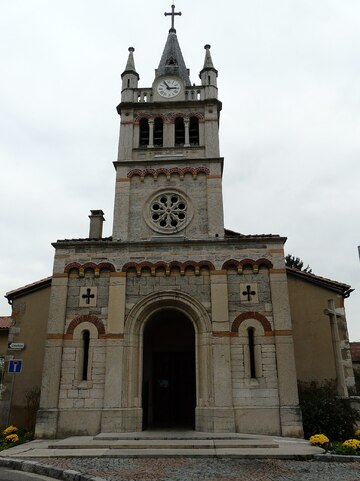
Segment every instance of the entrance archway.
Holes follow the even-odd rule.
[[[195,298],[185,292],[164,290],[151,293],[143,298],[133,306],[126,318],[124,333],[124,350],[121,374],[123,380],[122,385],[121,400],[124,411],[122,422],[125,431],[136,432],[144,428],[144,420],[149,423],[149,408],[145,414],[143,392],[145,395],[143,377],[144,332],[149,320],[156,318],[163,311],[175,311],[192,324],[195,334],[196,387],[195,430],[209,432],[213,430],[213,425],[209,410],[214,404],[212,346],[212,328],[209,315],[205,307]]]
[[[174,428],[178,427],[194,429],[195,423],[196,390],[195,369],[195,332],[193,324],[185,314],[180,311],[168,308],[158,311],[148,319],[145,326],[143,341],[143,378],[142,395],[143,417],[143,428]]]

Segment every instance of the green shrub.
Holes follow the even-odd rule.
[[[358,411],[352,408],[349,399],[338,398],[335,384],[330,381],[321,385],[314,383],[300,383],[299,388],[300,406],[302,411],[304,432],[305,438],[309,439],[313,435],[319,433],[323,433],[332,441],[343,441],[347,439],[352,438],[354,434],[356,421],[360,418]]]
[[[329,452],[333,454],[344,455],[359,455],[359,450],[351,446],[347,446],[345,445],[341,442],[333,442],[335,443],[331,443],[329,448]]]

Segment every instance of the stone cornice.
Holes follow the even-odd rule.
[[[215,248],[227,246],[240,246],[244,248],[257,248],[261,247],[266,249],[266,244],[279,244],[283,245],[288,238],[276,235],[264,236],[251,235],[237,238],[213,239],[191,239],[179,238],[175,239],[170,237],[162,237],[158,240],[130,241],[126,241],[106,239],[69,239],[59,240],[51,244],[56,248],[90,247],[99,247],[109,249],[114,248],[155,247],[160,248],[167,243],[171,245],[192,246],[196,247],[201,245],[212,246]]]
[[[194,165],[200,165],[206,163],[216,163],[220,162],[222,166],[224,162],[224,157],[210,158],[191,158],[184,156],[178,159],[172,158],[172,154],[165,155],[164,153],[163,158],[155,157],[151,159],[147,160],[128,160],[114,161],[113,164],[116,167],[128,167],[133,169],[136,166],[141,166],[148,167],[150,164],[153,168],[158,163],[174,163],[179,162],[182,166],[182,164],[187,165],[191,164]],[[198,145],[197,147],[189,147],[195,149],[199,149]],[[177,148],[172,148],[175,150],[180,150]],[[168,149],[171,150],[171,148]]]

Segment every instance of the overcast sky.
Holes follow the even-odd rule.
[[[266,233],[280,234],[287,237],[286,252],[298,256],[319,275],[352,285],[356,290],[346,302],[350,340],[360,340],[360,265],[357,248],[360,243],[360,195],[359,191],[360,155],[360,0],[229,0],[221,2],[212,0],[177,0],[176,9],[182,12],[175,25],[192,83],[198,83],[204,57],[204,45],[210,42],[213,61],[219,72],[219,97],[223,104],[220,130],[221,152],[225,159],[224,179],[225,227],[247,234]],[[171,1],[71,0],[13,0],[1,2],[0,29],[0,148],[1,180],[0,293],[8,291],[51,275],[54,249],[50,244],[58,239],[87,237],[90,209],[104,209],[106,219],[104,236],[111,235],[115,173],[112,162],[116,159],[119,121],[115,108],[120,101],[121,73],[125,68],[129,46],[134,46],[136,68],[140,75],[140,86],[150,86],[166,40],[171,21],[162,14],[170,9]],[[1,294],[0,315],[10,315],[11,309]]]

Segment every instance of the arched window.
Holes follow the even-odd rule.
[[[175,146],[180,146],[185,144],[185,130],[184,119],[181,117],[177,117],[175,120]]]
[[[163,144],[163,119],[159,117],[154,120],[154,145],[158,146],[162,146]]]
[[[149,144],[149,124],[148,119],[144,118],[140,120],[139,128],[140,126],[139,141],[139,146],[148,146]]]
[[[90,337],[90,333],[88,330],[84,330],[82,334],[83,348],[83,352],[82,373],[82,380],[86,381],[88,378],[89,355]]]
[[[250,377],[252,379],[256,378],[256,374],[255,355],[254,334],[254,328],[248,328],[248,339],[249,357]]]
[[[199,121],[197,117],[192,116],[190,119],[189,126],[189,139],[190,145],[199,145]]]

